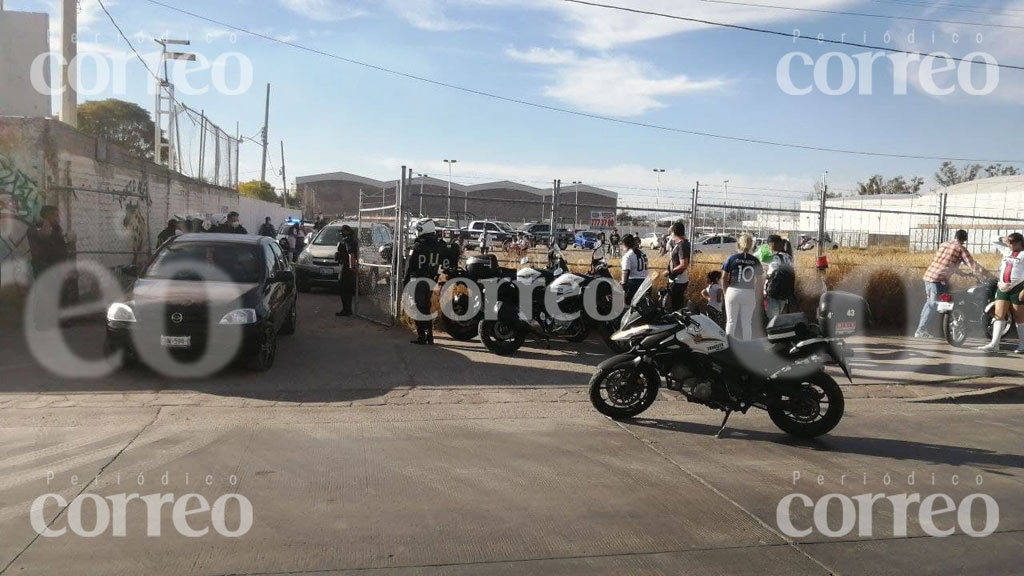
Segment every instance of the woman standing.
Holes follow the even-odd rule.
[[[304,229],[302,223],[295,223],[292,228],[293,243],[292,256],[292,260],[295,261],[305,248],[306,234]]]
[[[622,285],[625,292],[625,302],[630,302],[634,295],[648,275],[648,258],[640,249],[638,238],[632,235],[627,235],[621,240],[627,250],[621,260],[622,276]]]
[[[753,237],[745,232],[737,241],[737,253],[729,257],[723,265],[722,285],[727,319],[726,330],[728,335],[740,340],[748,340],[753,338],[753,321],[755,314],[759,308],[758,303],[762,301],[763,278],[763,268],[758,258],[750,253],[753,248]]]

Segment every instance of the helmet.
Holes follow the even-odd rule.
[[[417,222],[415,227],[416,231],[416,236],[419,237],[436,234],[436,223],[431,219],[424,219]]]

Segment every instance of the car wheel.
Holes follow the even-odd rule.
[[[292,335],[296,332],[297,324],[297,298],[294,298],[288,318],[282,328],[280,332],[281,335]]]
[[[274,363],[276,357],[277,339],[277,335],[272,322],[267,321],[256,352],[249,360],[248,367],[254,371],[264,372],[270,370]]]

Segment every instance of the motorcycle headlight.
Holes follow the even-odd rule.
[[[136,322],[136,318],[134,312],[127,304],[121,303],[114,303],[109,306],[106,316],[108,322]]]
[[[219,324],[224,325],[244,325],[256,323],[257,317],[255,309],[248,308],[250,309],[240,309],[229,312],[220,320]]]

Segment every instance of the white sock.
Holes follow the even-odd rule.
[[[996,320],[993,324],[993,333],[991,345],[994,346],[998,346],[1002,338],[1005,327],[1007,321],[1000,320]]]

